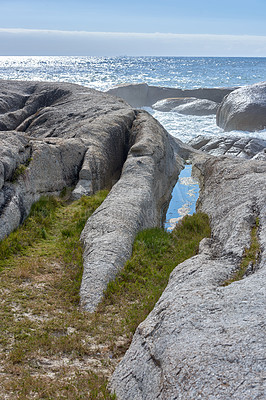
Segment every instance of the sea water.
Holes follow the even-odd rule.
[[[128,83],[138,83],[145,82],[150,85],[173,87],[185,89],[220,87],[237,87],[259,82],[266,81],[266,58],[200,57],[70,57],[43,57],[39,56],[25,57],[2,57],[0,59],[0,79],[24,80],[37,81],[68,82],[78,84],[99,90],[105,91],[119,84]],[[216,125],[215,116],[191,116],[179,114],[175,112],[160,112],[147,107],[146,110],[154,116],[166,129],[169,133],[185,142],[199,135],[212,136],[254,136],[266,139],[266,130],[252,133],[235,131],[226,133]],[[172,199],[166,217],[166,229],[171,230],[176,222],[186,213],[192,214],[195,210],[195,204],[199,191],[197,183],[191,179],[191,166],[186,166],[182,172],[172,194]]]
[[[174,87],[188,89],[203,87],[237,87],[262,81],[266,81],[266,58],[201,57],[79,57],[31,56],[8,57],[0,56],[0,79],[7,79],[41,81],[61,81],[79,84],[99,90],[105,91],[116,85],[124,83],[136,83],[145,82],[150,85]],[[147,110],[174,136],[186,142],[198,135],[216,136],[227,135],[216,125],[215,116],[187,116],[172,112],[160,112],[148,108]],[[266,138],[266,131],[252,133],[253,136]],[[229,135],[247,136],[251,134],[247,132],[234,132]]]

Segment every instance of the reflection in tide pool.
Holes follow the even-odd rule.
[[[192,165],[186,165],[184,169],[180,172],[179,178],[172,192],[172,198],[170,202],[166,216],[166,221],[164,226],[167,231],[172,231],[179,220],[183,217],[188,214],[193,214],[196,210],[196,202],[198,198],[199,194],[199,186],[196,180],[191,177]]]

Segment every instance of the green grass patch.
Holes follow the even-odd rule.
[[[228,279],[224,282],[222,286],[227,286],[236,281],[243,279],[243,278],[247,272],[249,265],[255,266],[257,264],[260,254],[260,244],[258,239],[259,219],[257,216],[254,227],[253,225],[252,230],[251,228],[250,245],[248,248],[245,248],[241,263],[240,264],[239,268],[234,272],[233,276]]]
[[[210,236],[210,229],[208,216],[202,213],[198,213],[183,218],[173,231],[169,233],[160,228],[148,229],[138,234],[134,244],[132,257],[126,264],[124,268],[114,281],[110,282],[105,293],[105,298],[101,307],[105,307],[112,304],[119,304],[122,310],[123,322],[129,330],[133,333],[140,322],[144,320],[148,314],[153,308],[166,286],[171,272],[178,264],[198,253],[198,245],[202,238]]]
[[[15,255],[21,254],[24,252],[37,241],[41,239],[46,239],[47,234],[55,218],[55,211],[62,206],[62,202],[60,200],[53,197],[43,197],[32,206],[30,213],[23,225],[13,232],[6,238],[0,242],[0,270],[4,268],[7,264],[7,259]]]
[[[107,391],[107,380],[102,371],[106,364],[110,370],[108,357],[104,348],[100,357],[100,349],[91,350],[90,345],[92,322],[87,313],[79,309],[79,291],[82,274],[82,249],[79,240],[80,234],[89,216],[95,211],[105,198],[108,192],[102,191],[90,197],[84,197],[70,204],[65,200],[63,195],[58,198],[44,197],[32,206],[30,215],[18,229],[0,243],[0,264],[2,269],[0,279],[1,308],[0,313],[0,356],[3,372],[0,378],[1,391],[8,394],[10,399],[107,399],[112,400],[116,397]],[[88,361],[93,351],[97,353],[96,360]],[[65,360],[70,363],[70,367],[64,364]],[[93,345],[98,346],[97,339]]]
[[[25,163],[21,164],[18,165],[14,171],[10,180],[10,182],[15,183],[21,175],[23,175],[29,165],[32,160],[31,156]]]
[[[111,395],[107,389],[107,385],[106,380],[92,372],[74,370],[72,378],[64,379],[65,372],[65,368],[63,368],[58,380],[54,381],[52,378],[46,377],[33,377],[28,371],[24,370],[23,371],[16,381],[13,381],[6,385],[6,389],[11,393],[16,393],[16,400],[25,400],[30,398],[46,400],[64,399],[67,400],[92,400],[96,399],[109,400],[115,400],[115,395]],[[30,388],[30,394],[29,395],[29,387]]]

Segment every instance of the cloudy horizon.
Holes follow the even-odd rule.
[[[136,0],[132,3],[121,0],[97,0],[56,0],[0,0],[0,55],[77,55],[114,56],[118,55],[141,56],[149,55],[158,56],[221,56],[266,57],[266,0],[252,0],[252,4],[247,0],[223,0],[223,2],[211,2],[207,0],[189,0],[185,2],[178,0]]]
[[[254,57],[266,57],[266,36],[254,35],[189,34],[170,33],[112,32],[95,32],[41,29],[0,28],[0,56],[44,55],[110,56],[119,56],[123,55],[134,56],[189,56]]]

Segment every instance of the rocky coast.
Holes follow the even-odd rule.
[[[193,147],[213,155],[199,161],[194,153],[194,174],[198,176],[201,186],[198,209],[207,213],[211,220],[212,237],[201,242],[198,255],[177,266],[171,275],[168,286],[147,319],[141,323],[137,329],[130,347],[112,377],[111,386],[120,400],[159,399],[264,399],[266,392],[265,367],[265,282],[265,185],[266,173],[265,154],[265,141],[251,137],[247,139],[237,137],[213,138],[198,137],[190,142]],[[225,95],[217,109],[217,122],[227,130],[235,129],[252,131],[265,128],[265,102],[266,98],[265,83],[232,91]],[[152,107],[171,110],[178,108],[182,98],[160,100]],[[248,249],[254,247],[252,232],[256,232],[257,247],[253,259],[245,260]],[[244,260],[248,265],[240,276],[239,271]],[[185,98],[185,105],[190,102]]]
[[[82,233],[84,269],[80,293],[82,306],[88,311],[94,311],[101,299],[109,281],[115,277],[131,254],[133,241],[138,231],[161,225],[169,202],[171,191],[186,160],[191,161],[201,189],[197,208],[210,216],[212,236],[202,241],[197,255],[177,266],[171,275],[168,286],[147,319],[138,326],[129,349],[115,371],[110,383],[110,389],[115,392],[118,400],[181,399],[241,399],[245,400],[265,398],[265,260],[266,231],[265,184],[266,174],[265,141],[256,139],[212,138],[199,137],[188,145],[170,136],[159,123],[140,107],[145,105],[181,112],[202,113],[217,112],[217,123],[227,130],[236,129],[257,130],[266,127],[265,116],[266,92],[264,83],[238,89],[228,88],[186,90],[150,87],[146,84],[121,86],[104,93],[73,84],[7,81],[0,81],[0,239],[4,238],[26,218],[32,205],[41,195],[58,194],[66,187],[72,187],[72,199],[91,194],[102,188],[112,189],[106,199],[88,220]],[[235,276],[246,259],[254,237],[257,244],[254,257],[250,259],[240,278]]]

